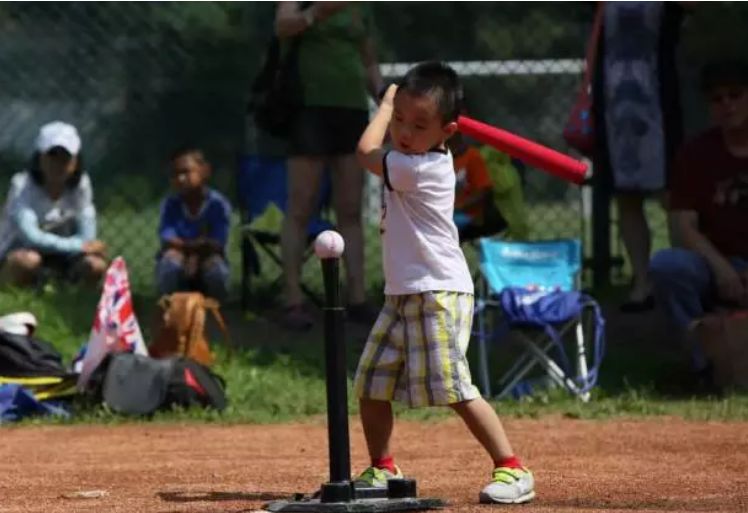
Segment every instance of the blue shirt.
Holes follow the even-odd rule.
[[[159,236],[162,244],[170,240],[177,238],[184,240],[192,240],[202,237],[211,239],[217,242],[225,249],[228,238],[231,208],[227,199],[218,192],[212,189],[208,189],[206,199],[197,215],[192,215],[188,210],[186,205],[180,196],[175,194],[166,198],[162,204],[159,228]]]

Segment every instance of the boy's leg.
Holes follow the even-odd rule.
[[[479,441],[492,458],[494,469],[491,481],[480,492],[479,498],[481,503],[503,503],[507,504],[522,503],[532,500],[535,496],[534,487],[534,478],[531,472],[523,466],[519,459],[515,456],[499,417],[491,406],[482,398],[479,398],[450,405],[462,418],[475,438]]]
[[[229,268],[227,262],[221,255],[213,255],[203,262],[201,268],[201,284],[206,295],[211,297],[222,303],[228,298]]]
[[[480,493],[481,502],[519,503],[531,500],[534,496],[534,481],[532,475],[515,456],[499,418],[493,409],[482,397],[472,382],[466,355],[471,333],[473,313],[473,295],[451,292],[429,292],[420,295],[423,300],[411,310],[405,308],[406,322],[414,336],[409,338],[407,367],[409,375],[416,378],[407,384],[412,405],[447,405],[454,409],[464,420],[471,432],[491,456],[494,468],[492,480]],[[417,379],[425,375],[425,380]]]
[[[391,404],[403,370],[404,356],[404,327],[398,318],[398,299],[390,296],[386,298],[385,304],[370,334],[365,347],[360,358],[354,381],[354,390],[360,402],[360,415],[371,461],[371,465],[356,479],[356,483],[363,483],[368,486],[385,487],[389,478],[402,476],[395,464],[390,451],[390,440],[392,435],[394,419]]]
[[[394,418],[391,403],[387,401],[374,400],[370,399],[360,399],[359,403],[360,407],[360,415],[369,454],[373,463],[391,456],[390,447],[390,441],[393,430]]]
[[[473,435],[491,456],[495,467],[499,467],[504,462],[513,457],[514,453],[498,416],[493,408],[482,397],[471,400],[453,404],[449,406],[459,414]]]
[[[158,262],[156,268],[156,277],[158,292],[163,295],[175,292],[181,289],[184,279],[184,257],[182,253],[173,249],[169,249],[163,253]]]

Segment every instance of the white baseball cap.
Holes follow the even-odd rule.
[[[54,121],[42,126],[36,140],[36,148],[39,152],[44,153],[55,147],[62,147],[72,155],[76,156],[79,152],[81,148],[81,140],[77,131],[73,125],[59,121]]]

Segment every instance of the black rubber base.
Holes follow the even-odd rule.
[[[264,510],[272,512],[315,512],[338,513],[383,512],[416,511],[435,509],[440,509],[446,506],[445,502],[436,498],[403,498],[399,499],[358,499],[347,502],[322,502],[318,499],[313,499],[297,501],[275,501],[263,506]]]
[[[387,488],[380,488],[353,486],[350,481],[324,483],[317,494],[310,498],[297,497],[293,500],[285,501],[275,501],[265,505],[263,509],[272,512],[343,512],[347,513],[366,512],[381,512],[414,511],[444,508],[447,504],[439,498],[416,498],[416,481],[412,479],[390,479]]]

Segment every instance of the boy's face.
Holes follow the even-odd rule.
[[[200,153],[192,152],[180,156],[173,160],[171,167],[170,174],[171,184],[174,189],[180,193],[187,193],[196,191],[201,189],[207,180],[211,169]]]
[[[436,101],[430,95],[421,95],[415,96],[405,90],[397,93],[394,99],[394,110],[389,129],[392,143],[397,150],[406,154],[417,154],[424,153],[433,148],[438,147],[456,131],[458,125],[453,122],[444,124],[440,115]]]
[[[748,86],[744,85],[726,85],[722,86],[715,86],[708,93],[708,97],[711,115],[714,123],[723,129],[734,129],[744,127],[748,124]]]

